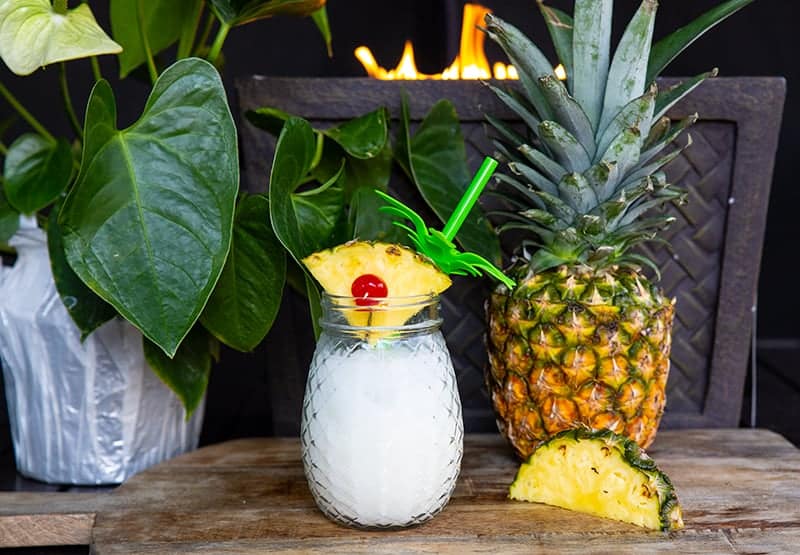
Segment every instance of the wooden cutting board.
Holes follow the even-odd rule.
[[[316,508],[303,476],[298,439],[269,438],[236,440],[200,449],[136,475],[112,494],[111,499],[98,509],[93,531],[93,552],[98,555],[132,553],[215,553],[250,554],[269,552],[326,553],[584,553],[588,551],[616,553],[755,553],[800,551],[800,452],[779,435],[762,429],[661,431],[649,453],[672,478],[684,510],[686,530],[665,534],[544,505],[510,501],[505,495],[518,466],[504,441],[496,434],[467,436],[460,483],[448,507],[429,523],[405,530],[373,532],[345,528],[328,521]]]

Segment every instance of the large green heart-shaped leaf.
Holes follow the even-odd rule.
[[[383,150],[388,140],[388,111],[384,108],[380,108],[372,112],[363,115],[326,130],[322,132],[335,141],[351,156],[361,159],[373,158]]]
[[[412,137],[410,133],[408,107],[404,98],[402,105],[401,128],[395,149],[395,155],[399,163],[417,186],[423,198],[442,222],[446,223],[466,190],[471,179],[468,171],[465,146],[455,108],[448,100],[442,99],[432,107]],[[476,204],[470,212],[457,234],[456,239],[465,250],[479,254],[497,265],[501,264],[501,252],[498,238],[487,219]]]
[[[109,83],[100,80],[91,94],[87,111],[82,169],[63,206],[59,217],[68,261],[80,278],[171,357],[198,317],[218,280],[228,253],[239,177],[236,131],[219,75],[210,63],[194,58],[176,62],[160,76],[138,121],[124,131],[116,128],[116,105]]]
[[[25,214],[31,214],[49,205],[66,189],[72,175],[73,159],[70,145],[63,137],[53,143],[36,134],[29,133],[21,136],[9,147],[4,166],[6,197],[13,207]]]
[[[207,388],[212,364],[212,357],[218,346],[216,341],[201,325],[196,325],[186,337],[176,354],[171,358],[166,356],[162,350],[147,339],[143,339],[144,354],[147,362],[158,377],[174,392],[184,405],[188,419],[196,409],[202,400]]]
[[[347,201],[359,187],[369,187],[386,190],[391,174],[393,160],[391,146],[388,136],[388,117],[385,107],[331,128],[314,130],[325,137],[321,159],[317,165],[310,170],[317,180],[326,181],[341,170],[342,159],[346,160],[345,171],[338,183],[344,189]],[[265,107],[245,112],[247,119],[256,126],[276,136],[281,132],[284,122],[292,116],[276,108]]]
[[[266,196],[241,196],[236,212],[231,250],[220,278],[201,316],[201,321],[205,328],[221,341],[229,346],[241,351],[251,351],[261,342],[271,327],[280,306],[286,274],[286,253],[271,228],[269,214],[269,202]]]
[[[338,144],[327,137],[319,163],[310,171],[317,181],[326,181],[341,171],[344,160],[344,170],[337,183],[344,191],[346,202],[350,202],[355,191],[362,187],[368,187],[386,191],[391,176],[393,163],[393,155],[391,146],[388,140],[382,152],[372,158],[362,159],[351,156]]]
[[[8,240],[15,234],[19,226],[19,213],[8,203],[2,186],[2,182],[0,182],[0,244],[7,244]]]
[[[322,159],[313,172],[318,179],[327,179],[340,170],[342,160],[346,160],[344,172],[338,183],[344,189],[347,200],[360,187],[371,187],[385,190],[390,179],[393,159],[390,143],[388,139],[388,111],[382,107],[376,110],[322,131],[326,138]]]
[[[393,164],[393,154],[391,144],[387,141],[386,145],[382,151],[374,157],[369,159],[361,159],[348,157],[346,161],[345,172],[340,182],[348,198],[359,188],[366,187],[386,191],[391,177]]]
[[[282,15],[308,16],[326,5],[326,0],[209,0],[210,6],[219,19],[225,24],[229,26],[239,25],[259,19]]]
[[[88,4],[83,3],[62,14],[56,11],[49,0],[1,0],[0,5],[0,56],[12,71],[19,75],[27,75],[39,68],[57,62],[105,54],[118,53],[123,49],[110,38],[97,23]]]
[[[48,249],[52,272],[57,291],[74,322],[80,331],[82,340],[103,324],[118,314],[113,307],[98,296],[82,282],[69,265],[65,255],[61,229],[57,221],[58,210],[52,210],[48,219],[47,234]]]
[[[350,157],[361,159],[370,159],[380,154],[383,150],[388,141],[388,111],[383,107],[374,111],[344,122],[336,126],[316,131],[338,144]],[[292,115],[279,109],[271,107],[264,107],[254,110],[250,110],[245,113],[248,120],[256,126],[274,135],[278,135],[282,130],[285,123]]]
[[[336,236],[346,232],[346,220],[344,208],[344,192],[339,184],[344,172],[344,163],[337,172],[327,181],[314,189],[295,192],[290,195],[291,205],[303,242],[313,246],[312,252],[342,241]],[[303,256],[311,253],[306,251]]]
[[[297,261],[323,247],[343,215],[344,199],[343,191],[336,183],[341,175],[342,169],[326,183],[315,189],[301,192],[296,191],[306,180],[315,157],[317,146],[316,136],[308,121],[293,117],[287,120],[277,141],[271,173],[269,194],[271,222],[276,235]]]
[[[279,136],[284,124],[292,115],[280,109],[272,107],[262,107],[254,110],[249,110],[245,112],[245,116],[248,121],[257,127],[275,136]]]
[[[111,0],[110,5],[111,28],[113,37],[123,48],[119,56],[120,76],[124,77],[147,60],[142,38],[145,35],[153,55],[157,54],[177,41],[187,20],[191,18],[197,0],[171,0],[167,1],[149,0]],[[141,3],[143,27],[140,31],[139,24],[139,5]]]

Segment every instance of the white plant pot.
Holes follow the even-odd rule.
[[[203,402],[189,421],[185,420],[185,411],[177,398],[150,369],[144,359],[141,332],[119,317],[106,323],[81,342],[79,333],[56,290],[52,275],[45,234],[28,220],[11,240],[18,252],[17,263],[11,268],[0,267],[0,352],[17,470],[25,476],[50,483],[85,485],[117,484],[149,466],[196,448],[201,430],[204,407]]]

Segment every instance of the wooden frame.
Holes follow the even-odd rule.
[[[735,146],[722,261],[722,268],[715,319],[716,327],[710,364],[708,385],[702,409],[700,413],[665,413],[664,425],[675,427],[730,427],[739,425],[745,382],[747,375],[760,267],[767,217],[767,209],[786,91],[785,79],[777,77],[737,77],[733,78],[716,78],[708,81],[669,112],[670,117],[679,118],[698,112],[702,121],[726,121],[735,125]],[[674,84],[676,80],[665,80],[665,85]]]

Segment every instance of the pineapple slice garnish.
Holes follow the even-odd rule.
[[[586,429],[574,429],[558,433],[536,449],[526,462],[522,464],[509,491],[509,498],[517,500],[545,503],[563,508],[630,523],[650,529],[668,531],[683,528],[682,512],[674,488],[666,474],[659,470],[652,459],[632,440],[607,430],[593,431]]]
[[[353,241],[312,254],[301,261],[329,295],[346,297],[353,296],[360,308],[344,311],[349,324],[355,327],[400,327],[417,312],[418,308],[395,308],[404,302],[403,297],[440,294],[451,285],[451,279],[424,257],[402,245],[378,242]]]

